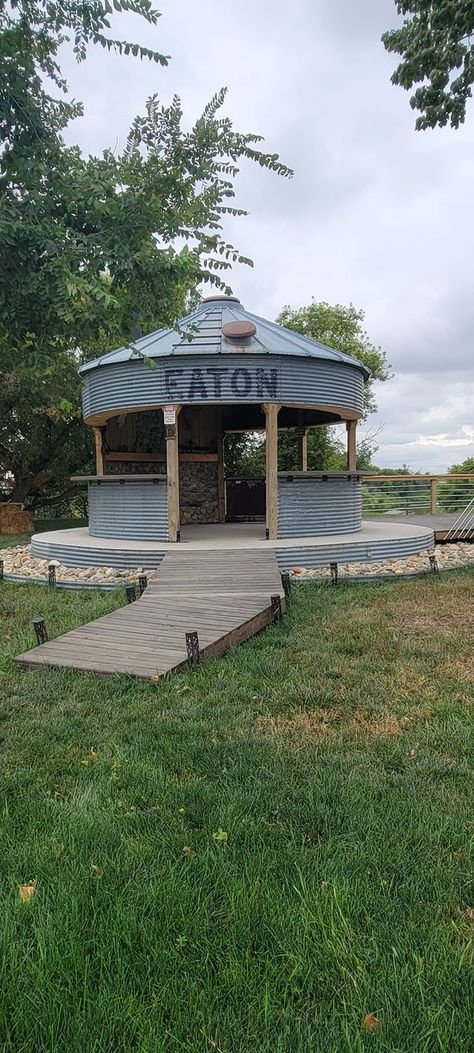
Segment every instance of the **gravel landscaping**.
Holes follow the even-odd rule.
[[[474,564],[474,544],[460,542],[443,545],[438,545],[432,550],[405,558],[391,557],[380,561],[344,563],[338,563],[338,577],[349,577],[354,578],[372,576],[411,575],[431,570],[429,556],[435,554],[438,567],[441,571],[459,568]],[[294,566],[291,572],[293,577],[303,579],[307,578],[322,579],[330,577],[330,566],[311,569]]]
[[[20,545],[2,550],[5,575],[17,578],[47,581],[48,577],[48,566],[55,565],[57,582],[77,582],[78,588],[82,585],[111,585],[135,581],[137,577],[145,572],[141,566],[126,570],[104,566],[84,568],[76,568],[62,565],[58,560],[49,561],[30,556],[30,545]],[[388,558],[384,560],[370,562],[338,563],[338,573],[340,578],[349,577],[353,578],[372,576],[407,575],[426,572],[430,569],[429,556],[435,551],[437,562],[440,570],[456,569],[474,563],[474,545],[467,543],[455,543],[444,545],[438,545],[435,550],[404,558]],[[296,566],[290,571],[294,579],[324,579],[330,577],[330,566],[310,569],[300,566]],[[154,577],[155,571],[146,571],[149,580]]]

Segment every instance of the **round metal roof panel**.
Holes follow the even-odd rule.
[[[214,296],[205,300],[188,316],[180,320],[174,328],[162,329],[138,339],[128,346],[108,353],[81,366],[79,372],[84,373],[102,366],[112,367],[116,364],[136,360],[141,357],[153,358],[185,356],[194,356],[198,359],[201,354],[233,355],[241,345],[247,355],[292,356],[321,359],[331,362],[349,364],[361,371],[366,380],[370,375],[369,370],[360,361],[337,350],[248,312],[236,297],[222,297]],[[225,327],[236,323],[245,323],[246,331],[252,327],[252,335],[242,336],[242,343],[235,337],[229,340],[223,331]]]

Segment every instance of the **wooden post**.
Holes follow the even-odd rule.
[[[357,425],[357,420],[346,421],[347,439],[347,469],[349,472],[356,471],[357,463],[356,433]]]
[[[430,480],[430,511],[431,515],[435,515],[437,511],[437,487],[438,479],[434,478]]]
[[[99,427],[93,427],[95,442],[96,468],[96,476],[104,476],[104,457],[102,448],[103,444],[103,430]]]
[[[218,457],[217,466],[218,507],[218,523],[225,523],[226,517],[226,496],[225,479],[224,456],[224,432],[219,432],[217,439],[217,453]]]
[[[298,439],[298,470],[306,472],[308,469],[308,447],[307,443],[308,435],[308,430],[306,429],[298,429],[297,435]]]
[[[178,419],[181,407],[179,405],[176,409],[176,416],[175,423],[165,425],[166,443],[167,489],[168,517],[168,541],[173,542],[180,541],[180,510],[179,487],[179,452]]]
[[[268,539],[276,539],[278,528],[278,414],[280,406],[274,403],[262,404],[266,420],[266,531]]]

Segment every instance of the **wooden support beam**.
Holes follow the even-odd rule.
[[[93,427],[95,442],[96,470],[96,475],[101,476],[105,475],[104,468],[103,439],[103,431],[101,427]]]
[[[155,462],[162,463],[166,462],[166,453],[146,452],[111,451],[104,455],[106,461],[143,462]],[[185,453],[181,452],[179,455],[179,462],[217,462],[218,458],[217,453]]]
[[[224,433],[220,432],[217,437],[217,475],[218,497],[218,523],[225,523],[226,519],[226,497],[225,478],[224,455]]]
[[[437,491],[438,479],[434,478],[430,480],[430,511],[431,515],[435,515],[437,512]]]
[[[298,429],[297,437],[298,439],[298,471],[308,471],[308,429],[304,428],[305,429]]]
[[[167,489],[168,519],[168,541],[173,542],[180,541],[180,509],[179,486],[179,444],[178,429],[180,405],[176,409],[176,419],[174,424],[165,425],[166,443]]]
[[[356,471],[357,463],[356,431],[357,427],[357,420],[351,420],[346,422],[347,438],[347,471]]]
[[[276,539],[278,528],[278,413],[280,408],[279,404],[273,403],[262,404],[262,409],[265,414],[266,426],[266,531],[268,539]]]

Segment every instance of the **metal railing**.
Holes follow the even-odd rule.
[[[457,518],[454,523],[445,536],[445,542],[455,538],[459,540],[469,541],[474,539],[474,497],[462,512]]]
[[[414,515],[458,514],[464,512],[469,504],[474,500],[474,473],[447,474],[404,475],[363,475],[363,514],[367,516],[391,515]]]

